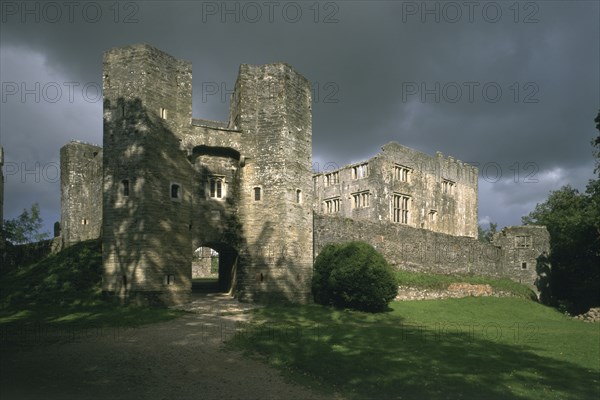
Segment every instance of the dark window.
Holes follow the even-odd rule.
[[[260,201],[261,199],[261,188],[259,187],[255,187],[254,190],[254,200],[256,201]]]
[[[129,196],[129,180],[124,180],[122,181],[123,195],[125,196]]]
[[[180,198],[180,186],[177,184],[172,184],[171,187],[171,197],[172,199],[176,199]]]
[[[296,202],[300,204],[302,201],[302,194],[301,190],[297,189],[299,190],[296,190]]]
[[[527,262],[522,262],[521,264],[521,268],[523,269],[527,269]]]

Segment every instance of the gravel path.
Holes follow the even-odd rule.
[[[243,357],[241,353],[223,350],[222,343],[233,335],[236,325],[248,319],[246,311],[257,306],[239,303],[230,297],[212,294],[199,296],[191,303],[181,307],[194,313],[163,323],[155,324],[136,329],[114,329],[43,333],[29,332],[19,344],[2,343],[0,355],[0,399],[61,399],[148,399],[152,400],[195,399],[331,399],[309,389],[285,381],[278,371],[258,361]]]

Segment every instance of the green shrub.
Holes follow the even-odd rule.
[[[351,242],[344,244],[330,244],[324,247],[315,261],[312,288],[315,302],[321,304],[332,304],[337,307],[350,308],[363,311],[377,312],[386,310],[388,303],[396,297],[398,287],[394,273],[383,256],[367,243],[361,242]]]

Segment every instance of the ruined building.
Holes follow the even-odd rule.
[[[231,102],[229,121],[219,122],[192,118],[192,65],[188,62],[179,60],[146,44],[112,49],[105,53],[103,69],[104,119],[103,148],[74,141],[61,148],[62,238],[64,245],[101,236],[103,247],[103,290],[110,295],[173,302],[185,300],[191,289],[193,252],[204,246],[219,252],[219,286],[246,302],[285,299],[296,302],[309,302],[313,259],[325,243],[358,239],[370,241],[398,268],[454,272],[479,272],[490,275],[511,277],[531,284],[535,281],[535,259],[549,248],[546,229],[521,227],[519,231],[505,230],[500,245],[477,242],[477,168],[439,154],[433,157],[390,142],[379,155],[365,162],[312,176],[312,123],[310,83],[287,64],[241,65]]]

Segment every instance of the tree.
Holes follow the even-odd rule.
[[[595,158],[596,158],[596,164],[594,172],[598,174],[598,175],[600,179],[600,133],[599,133],[597,137],[596,138],[592,140],[592,144]],[[596,124],[596,129],[600,132],[600,111],[599,111],[594,121]]]
[[[16,218],[11,220],[5,220],[3,226],[4,238],[14,244],[22,244],[44,240],[50,236],[47,232],[39,232],[43,225],[43,221],[40,215],[39,204],[33,203],[30,210],[26,209]]]
[[[498,224],[493,222],[490,222],[488,228],[486,229],[481,226],[483,225],[478,225],[478,240],[482,242],[486,242],[488,243],[492,241],[493,236],[497,231]]]
[[[550,288],[553,298],[551,302],[555,305],[562,303],[569,312],[574,313],[585,311],[591,307],[600,305],[600,179],[589,181],[584,194],[568,185],[552,192],[544,203],[538,204],[530,214],[522,218],[524,224],[545,225],[550,233],[551,249],[550,261],[552,266],[550,277]],[[595,171],[599,173],[600,153],[600,135],[591,142],[597,149],[594,155],[598,158]],[[595,119],[596,127],[600,132],[600,111]]]
[[[545,225],[550,233],[551,250],[550,261],[552,268],[550,279],[550,290],[554,297],[554,301],[565,304],[568,311],[572,313],[578,313],[584,311],[593,306],[600,305],[600,253],[598,249],[598,227],[600,191],[597,180],[595,185],[589,185],[586,193],[580,193],[575,189],[567,185],[556,191],[551,192],[546,202],[537,205],[529,215],[522,218],[524,224]]]

